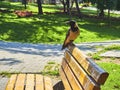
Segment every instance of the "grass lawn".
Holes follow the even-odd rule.
[[[119,79],[120,75],[120,65],[119,65],[112,63],[97,63],[107,71],[109,72],[109,76],[107,80],[103,86],[102,85],[102,90],[120,90],[120,82],[119,84],[120,78]]]
[[[65,14],[55,13],[51,14],[45,13],[42,15],[37,15],[37,5],[35,4],[31,4],[27,5],[27,10],[32,10],[34,15],[32,17],[24,18],[19,18],[13,13],[8,12],[6,13],[0,12],[0,40],[8,41],[12,41],[33,43],[63,43],[67,30],[68,32],[69,25],[68,27],[65,23],[65,21],[69,20],[69,16]],[[119,26],[120,21],[114,21],[110,22],[112,23],[110,27],[107,25],[107,21],[90,18],[84,18],[81,20],[79,19],[75,16],[73,16],[73,19],[76,20],[80,28],[81,32],[80,36],[79,37],[75,42],[77,43],[84,42],[103,41],[109,40],[113,40],[120,39],[120,33],[119,35],[120,29],[120,24]],[[20,3],[6,3],[0,2],[0,6],[3,8],[6,8],[13,11],[16,10],[24,10],[24,6]],[[58,12],[60,7],[61,6],[49,5],[43,5],[43,11],[46,12]]]
[[[84,8],[80,11],[84,14],[93,16],[98,15],[98,14],[97,10],[91,10],[88,8]],[[116,13],[115,14],[113,10],[111,13],[110,11],[110,16],[114,18],[119,18],[120,16],[120,14]],[[105,13],[105,17],[108,17],[108,11],[106,10],[103,12]],[[93,6],[93,8],[94,8],[94,7]]]

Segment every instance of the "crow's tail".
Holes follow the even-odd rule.
[[[64,43],[61,49],[61,50],[65,49],[68,45],[64,45]]]

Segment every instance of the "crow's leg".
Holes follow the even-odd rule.
[[[73,40],[71,40],[69,44],[69,45],[74,46],[75,46],[75,43],[74,45]]]

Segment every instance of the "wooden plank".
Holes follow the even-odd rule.
[[[13,90],[14,88],[17,76],[17,74],[15,74],[11,76],[6,87],[6,90]]]
[[[109,72],[107,72],[100,67],[94,62],[93,61],[93,60],[89,58],[80,51],[77,47],[73,46],[70,46],[68,47],[69,51],[73,56],[79,63],[79,64],[83,65],[81,66],[85,68],[84,69],[89,73],[89,76],[90,74],[92,78],[93,77],[97,83],[98,82],[100,84],[104,84],[109,74],[107,73]]]
[[[62,81],[64,85],[65,90],[72,90],[71,85],[70,87],[69,81],[68,81],[64,71],[63,72],[63,68],[61,66],[59,73],[60,71],[60,74]]]
[[[43,76],[39,74],[36,74],[36,79],[35,90],[44,90],[44,89]]]
[[[95,84],[95,82],[84,70],[76,61],[69,53],[65,53],[68,55],[66,55],[66,59],[65,59],[69,65],[76,76],[77,78],[78,79],[85,90],[99,90],[100,88],[99,84],[98,86],[96,82]],[[69,60],[68,61],[68,59],[69,59]]]
[[[24,83],[25,85],[25,78],[26,74],[18,74],[17,80],[15,86],[15,90],[24,90],[24,85],[25,87]]]
[[[53,90],[52,82],[50,78],[46,76],[44,76],[45,89],[46,90]]]
[[[34,81],[35,79],[34,74],[27,74],[26,81],[26,86],[25,90],[34,90]]]
[[[83,90],[83,89],[78,81],[71,70],[69,66],[70,65],[67,65],[67,63],[65,59],[63,59],[64,64],[65,63],[63,67],[62,65],[63,69],[64,69],[64,73],[65,72],[69,82],[70,82],[70,86],[71,85],[73,90]],[[65,67],[68,66],[66,67],[68,68],[64,68]]]

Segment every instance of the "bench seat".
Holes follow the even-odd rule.
[[[39,74],[13,74],[10,78],[6,87],[6,90],[53,90],[52,82],[50,78],[46,76],[43,76]]]

